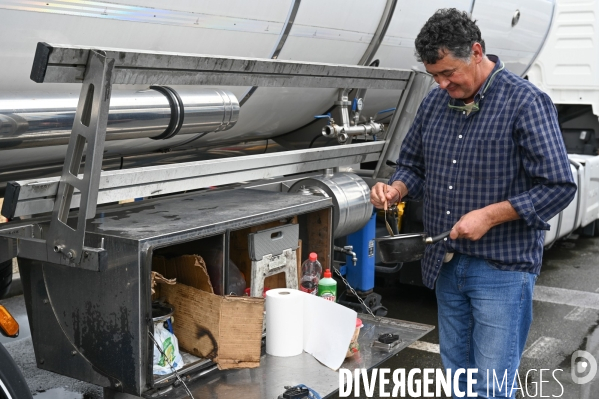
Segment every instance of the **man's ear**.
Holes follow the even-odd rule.
[[[472,55],[474,59],[477,64],[483,61],[484,55],[482,47],[480,43],[476,42],[472,45]]]

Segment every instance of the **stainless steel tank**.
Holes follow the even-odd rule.
[[[318,195],[331,198],[333,203],[333,233],[335,238],[345,236],[354,232],[362,228],[368,221],[371,217],[373,212],[373,207],[370,201],[370,189],[363,179],[352,173],[344,172],[332,174],[332,171],[327,171],[325,174],[304,179],[297,182],[289,189],[289,193],[298,193],[306,195]]]
[[[72,112],[79,94],[78,85],[36,84],[29,77],[37,42],[43,42],[143,50],[361,65],[377,60],[382,67],[424,69],[414,58],[414,39],[424,23],[438,8],[453,7],[471,13],[481,28],[489,53],[498,55],[511,71],[523,75],[541,47],[551,22],[555,0],[519,0],[500,3],[490,0],[432,0],[415,4],[407,0],[349,0],[324,2],[316,0],[226,0],[215,2],[148,0],[31,3],[25,0],[0,1],[0,48],[0,108],[4,110],[0,139],[0,171],[18,175],[19,171],[38,169],[43,172],[63,161],[66,150],[65,141]],[[134,88],[150,94],[129,94],[129,98],[146,105],[121,108],[116,99],[105,147],[105,158],[165,153],[173,149],[214,148],[245,142],[276,139],[282,145],[299,148],[324,145],[327,141],[319,138],[322,125],[312,123],[315,115],[322,114],[333,105],[337,94],[335,89],[221,87],[244,101],[236,125],[226,122],[227,115],[223,114],[222,127],[217,133],[189,136],[194,132],[208,130],[203,124],[218,124],[218,115],[208,123],[203,116],[195,122],[189,112],[195,107],[186,105],[185,123],[177,135],[166,140],[150,139],[165,132],[171,122],[170,104],[147,87]],[[370,89],[365,96],[363,117],[375,116],[378,111],[395,106],[400,92]],[[516,10],[521,17],[515,25],[511,21]]]

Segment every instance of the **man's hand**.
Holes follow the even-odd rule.
[[[459,238],[463,238],[475,241],[480,239],[487,233],[489,229],[499,224],[509,221],[519,219],[520,217],[508,201],[504,201],[476,210],[472,211],[462,216],[458,222],[453,227],[449,237],[453,240]]]
[[[457,223],[453,227],[449,237],[453,240],[460,238],[468,239],[474,241],[478,240],[487,233],[487,232],[492,226],[489,222],[488,218],[483,209],[475,210],[463,215]]]
[[[396,181],[391,185],[389,185],[382,183],[377,183],[372,187],[370,195],[370,201],[376,208],[383,209],[386,202],[388,206],[389,205],[397,203],[407,194],[407,188],[402,182]]]

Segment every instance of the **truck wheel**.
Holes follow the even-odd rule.
[[[32,395],[23,375],[14,360],[1,343],[0,346],[0,399],[32,399]]]

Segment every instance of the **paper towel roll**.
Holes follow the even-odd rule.
[[[295,356],[303,353],[303,329],[304,301],[302,297],[302,292],[292,289],[280,288],[278,289],[272,289],[266,292],[265,308],[266,312],[266,353],[274,356],[285,357]]]

